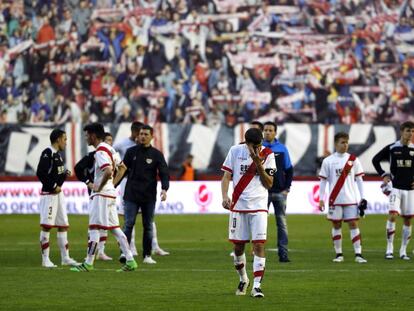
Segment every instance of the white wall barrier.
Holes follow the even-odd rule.
[[[171,182],[168,198],[166,202],[157,202],[156,209],[156,214],[213,214],[228,213],[221,206],[221,190],[219,181],[199,181],[195,182]],[[39,209],[38,205],[40,197],[39,193],[42,185],[38,182],[0,182],[0,214],[35,214],[39,213]],[[287,213],[292,214],[319,214],[318,208],[319,196],[319,183],[316,181],[295,181],[293,184],[287,200]],[[86,187],[82,182],[66,182],[63,187],[68,213],[73,214],[87,214],[89,197]],[[382,214],[387,213],[388,199],[380,190],[380,182],[374,181],[366,181],[365,186],[366,199],[369,203],[367,214]],[[273,214],[273,207],[271,211]]]

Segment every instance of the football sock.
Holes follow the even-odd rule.
[[[254,282],[254,288],[260,288],[262,280],[264,275],[266,258],[259,257],[255,255],[254,258],[253,266]]]
[[[126,237],[122,230],[120,228],[116,228],[112,230],[112,231],[117,241],[122,252],[125,256],[127,260],[127,261],[132,260],[133,260],[133,256],[129,245]]]
[[[67,236],[67,232],[65,231],[63,232],[57,232],[57,240],[58,246],[60,250],[62,260],[68,258],[69,258],[69,248]]]
[[[152,223],[153,231],[152,246],[152,250],[155,250],[159,248],[159,246],[157,236],[157,231],[155,222]],[[132,243],[132,238],[131,241]]]
[[[49,242],[50,232],[41,231],[40,234],[40,242],[42,257],[46,259],[49,258],[49,253],[50,249],[49,246]]]
[[[108,235],[107,230],[100,230],[100,236],[98,246],[98,254],[100,254],[104,253],[106,241],[107,241],[107,237]]]
[[[350,232],[351,240],[353,244],[355,254],[361,254],[362,249],[361,242],[361,237],[359,228],[355,228],[357,229],[351,229]]]
[[[388,220],[386,223],[386,227],[387,243],[387,248],[386,253],[393,253],[394,249],[393,245],[395,233],[396,225],[396,223]]]
[[[85,262],[90,265],[93,265],[94,263],[95,254],[97,250],[97,246],[99,242],[99,230],[89,230],[89,238],[87,255],[86,260]]]
[[[332,232],[331,230],[332,235],[332,239],[334,246],[334,247],[336,254],[341,254],[342,252],[342,236],[341,229],[338,229],[332,228]]]
[[[131,249],[136,249],[135,242],[135,226],[134,226],[131,233],[131,237],[130,244],[129,244]]]
[[[246,271],[246,257],[244,253],[242,255],[238,256],[234,256],[234,263],[236,270],[239,275],[240,279],[240,281],[245,281],[248,279]]]
[[[406,250],[407,246],[409,243],[411,236],[411,226],[409,226],[403,225],[402,236],[402,242],[400,252],[400,256],[404,254],[406,255]]]

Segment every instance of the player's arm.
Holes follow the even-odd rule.
[[[99,185],[95,185],[94,187],[94,191],[96,192],[100,192],[109,179],[112,177],[112,166],[109,165],[102,169],[103,173],[103,175],[101,181]]]
[[[125,154],[124,158],[121,163],[117,168],[117,171],[113,182],[115,187],[117,187],[125,176],[127,175],[127,172],[130,167],[132,167],[132,162],[131,164],[132,159],[132,155],[131,151],[132,149],[135,150],[134,146],[133,148],[129,148]]]
[[[256,165],[257,171],[259,175],[262,184],[266,189],[270,189],[272,187],[273,183],[273,178],[274,170],[272,171],[266,172],[264,167],[262,163],[262,160],[259,155],[259,149],[254,147],[249,144],[247,144],[250,154],[251,157]]]
[[[225,170],[221,181],[222,200],[222,204],[223,208],[228,209],[229,209],[231,204],[231,200],[228,195],[228,191],[230,182],[232,178],[231,173]]]
[[[38,165],[36,173],[37,176],[46,189],[52,189],[55,191],[60,189],[60,188],[52,177],[50,172],[52,171],[53,161],[52,151],[50,149],[46,149],[41,155]]]
[[[164,156],[160,151],[158,155],[159,159],[158,174],[160,178],[161,184],[161,201],[165,201],[167,197],[167,192],[169,188],[169,178],[170,180],[168,166],[165,160]]]
[[[329,172],[326,161],[324,160],[322,163],[320,172],[319,176],[320,180],[319,195],[319,209],[320,211],[324,211],[325,209],[325,203],[324,201],[325,191],[327,183],[327,179],[329,176]]]
[[[390,157],[390,149],[388,144],[386,147],[385,147],[381,150],[373,157],[372,162],[373,165],[378,174],[384,179],[384,182],[388,183],[390,180],[389,174],[386,173],[382,168],[380,162],[383,161],[389,161]]]

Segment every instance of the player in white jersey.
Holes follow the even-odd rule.
[[[119,271],[132,271],[137,268],[137,264],[134,259],[125,235],[119,227],[119,221],[116,208],[116,191],[113,182],[113,177],[116,167],[123,164],[114,156],[116,152],[111,146],[103,142],[104,134],[105,133],[102,124],[94,123],[84,126],[84,129],[88,145],[93,145],[96,149],[95,155],[94,178],[93,190],[90,197],[89,210],[89,237],[87,257],[84,263],[75,267],[71,268],[71,271],[78,272],[87,272],[93,270],[93,265],[100,235],[99,230],[110,230],[114,235],[122,251],[126,257],[126,262]]]
[[[342,221],[347,222],[350,229],[350,233],[355,253],[355,262],[360,263],[364,263],[368,262],[362,256],[361,235],[358,227],[359,213],[358,205],[366,207],[366,201],[364,197],[362,176],[364,175],[363,169],[359,159],[354,156],[347,153],[349,145],[349,134],[341,132],[335,135],[334,140],[336,152],[324,159],[322,165],[319,175],[320,179],[320,196],[319,207],[322,212],[325,208],[325,203],[324,199],[326,184],[329,183],[329,209],[327,217],[332,223],[332,238],[336,255],[332,262],[344,262],[344,257],[342,251]]]
[[[122,160],[123,159],[127,150],[128,149],[134,146],[138,143],[137,140],[140,130],[144,124],[140,122],[136,121],[131,124],[131,133],[130,137],[124,139],[114,144],[114,148],[119,154]],[[153,231],[152,248],[152,252],[157,255],[164,256],[171,254],[160,247],[158,243],[156,225],[153,221]],[[124,215],[124,202],[123,198],[127,180],[126,176],[119,185],[119,191],[120,197],[121,202],[118,207],[118,211],[119,215]],[[131,234],[131,240],[130,244],[131,250],[134,256],[137,256],[138,254],[135,243],[135,225]],[[121,256],[119,261],[123,262],[124,258]]]
[[[267,205],[268,195],[268,189],[272,186],[274,173],[276,169],[274,155],[270,149],[262,147],[262,133],[259,129],[251,128],[245,132],[245,143],[231,147],[222,167],[224,173],[221,184],[222,188],[223,207],[230,210],[229,225],[229,239],[234,245],[234,264],[241,280],[236,291],[236,295],[245,295],[249,284],[246,269],[245,243],[252,240],[254,251],[253,269],[254,273],[254,284],[250,296],[257,297],[262,297],[261,284],[265,268],[265,250],[264,246],[267,236],[267,223],[268,209]],[[234,188],[232,198],[228,198],[228,189],[231,180]]]

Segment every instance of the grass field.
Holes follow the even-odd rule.
[[[385,216],[369,216],[361,223],[364,252],[369,262],[364,265],[354,263],[348,228],[343,230],[345,263],[332,264],[333,252],[330,239],[330,224],[321,216],[289,215],[290,255],[292,262],[287,264],[278,263],[275,248],[275,226],[273,216],[269,217],[269,230],[266,272],[262,288],[266,297],[260,300],[249,297],[237,297],[233,294],[239,281],[229,256],[231,245],[227,241],[227,217],[223,215],[156,216],[161,247],[171,252],[171,256],[154,258],[159,262],[152,266],[140,264],[137,271],[130,273],[116,273],[115,269],[120,266],[118,262],[96,262],[96,271],[89,273],[72,273],[67,267],[48,270],[40,267],[40,253],[38,243],[38,215],[1,215],[0,220],[0,310],[205,310],[412,310],[414,294],[414,261],[406,262],[399,259],[389,261],[383,260]],[[80,261],[85,256],[87,216],[70,216],[71,228],[69,237],[72,257]],[[54,231],[51,236],[51,258],[56,263],[60,263]],[[109,236],[107,254],[117,257],[118,252],[114,238]],[[395,246],[398,251],[400,241],[400,223]],[[247,264],[250,278],[252,267],[250,255]]]

